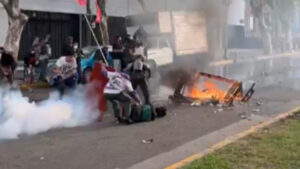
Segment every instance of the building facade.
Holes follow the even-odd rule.
[[[24,28],[22,35],[19,55],[19,59],[22,59],[27,53],[30,49],[33,41],[35,37],[45,38],[49,33],[51,36],[51,44],[53,52],[53,57],[56,58],[60,56],[65,39],[69,36],[72,36],[76,42],[82,41],[83,37],[80,32],[81,32],[83,28],[82,23],[85,23],[80,16],[86,13],[86,8],[78,5],[75,0],[20,0],[20,6],[22,10],[29,18],[29,19]],[[0,6],[0,46],[4,45],[8,25],[7,20],[7,16],[5,10]]]
[[[30,18],[24,29],[24,32],[21,40],[20,59],[24,56],[30,47],[34,37],[38,36],[42,38],[48,34],[52,34],[52,44],[54,51],[54,57],[59,57],[64,39],[69,36],[73,36],[76,41],[82,43],[82,47],[86,45],[86,33],[88,28],[84,26],[85,22],[81,14],[86,14],[86,7],[82,7],[77,4],[76,0],[22,0],[20,5],[22,9]],[[148,32],[155,34],[161,33],[161,27],[158,17],[160,12],[170,12],[170,20],[181,11],[186,11],[197,12],[207,10],[208,6],[204,1],[198,0],[152,0],[150,1],[145,1],[146,10],[148,14],[152,14],[152,18],[156,18],[152,22],[143,25]],[[228,21],[229,41],[228,46],[234,48],[245,47],[243,45],[245,38],[245,15],[246,5],[245,0],[231,0],[231,3],[229,7],[227,21]],[[143,15],[145,12],[137,0],[108,0],[106,6],[107,15],[118,18],[126,18],[129,16],[136,16]],[[3,45],[5,39],[7,28],[7,17],[3,9],[0,6],[0,46]],[[127,30],[130,34],[134,33],[138,27],[139,23],[135,25],[129,26]],[[92,13],[95,14],[95,4],[92,0],[91,5]],[[216,0],[211,0],[210,3],[217,4],[224,1]],[[176,34],[176,30],[172,30],[174,35]],[[118,25],[118,21],[117,23],[112,23],[112,25]],[[113,30],[117,35],[118,30]],[[205,42],[205,37],[200,40]],[[217,12],[217,8],[212,11],[213,12]],[[192,29],[197,29],[194,25]],[[199,35],[203,36],[201,32]],[[188,13],[186,16],[190,16]],[[173,29],[175,29],[173,23]]]

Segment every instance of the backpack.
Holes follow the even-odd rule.
[[[143,122],[155,120],[155,113],[154,113],[151,105],[144,105],[142,106],[132,105],[131,110],[131,117],[130,115],[131,120],[132,120],[137,123],[138,122]]]
[[[152,113],[151,106],[149,105],[144,105],[143,107],[142,105],[141,116],[141,121],[151,121],[152,119]]]
[[[131,121],[132,119],[135,123],[140,122],[141,122],[141,111],[142,113],[141,108],[142,108],[141,106],[133,105],[131,107],[131,116],[130,114]]]

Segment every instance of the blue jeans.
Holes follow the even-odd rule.
[[[75,75],[68,78],[64,79],[63,79],[60,77],[58,77],[58,88],[61,98],[64,95],[65,91],[65,90],[67,87],[71,89],[75,89],[76,88],[77,80],[77,76]]]

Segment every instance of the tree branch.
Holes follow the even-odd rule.
[[[8,5],[8,0],[0,0],[0,3],[4,6]]]
[[[11,1],[5,0],[0,0],[0,1],[3,5],[4,9],[6,10],[7,14],[10,18],[19,19],[23,22],[26,22],[28,18],[27,17],[26,15],[22,14],[22,13],[19,7],[19,0],[9,0]]]
[[[141,6],[144,12],[147,12],[147,8],[146,8],[144,0],[137,0],[138,2]]]

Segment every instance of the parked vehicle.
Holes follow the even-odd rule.
[[[147,55],[148,60],[154,60],[157,66],[163,66],[168,64],[172,64],[174,60],[174,53],[172,49],[169,40],[166,38],[160,37],[156,37],[154,38],[149,38],[148,41],[148,46]]]
[[[97,56],[95,55],[99,55],[99,52],[101,55],[100,49],[101,51],[101,47],[93,46],[91,47],[86,47],[82,49],[82,51],[84,56],[85,57],[81,58],[80,66],[81,64],[81,75],[82,83],[87,83],[94,64]]]

